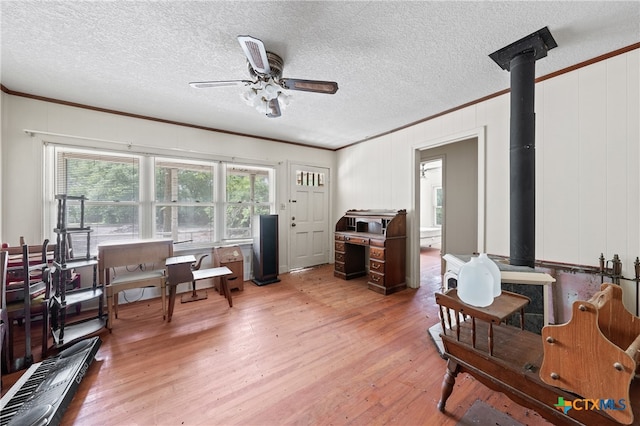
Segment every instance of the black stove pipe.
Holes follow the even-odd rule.
[[[535,259],[535,123],[534,100],[535,66],[535,56],[533,50],[521,54],[511,59],[510,64],[511,92],[510,97],[511,106],[510,129],[510,263],[513,265],[533,267]]]
[[[511,82],[510,105],[511,109],[510,126],[510,261],[511,265],[534,267],[535,261],[535,114],[534,110],[535,80],[535,61],[547,56],[547,51],[558,46],[546,27],[489,55],[500,67],[510,72]]]

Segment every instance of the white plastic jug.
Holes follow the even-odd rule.
[[[494,280],[494,289],[493,296],[494,298],[500,296],[501,292],[501,274],[499,269],[497,265],[493,260],[488,257],[486,253],[479,253],[478,260],[484,265],[488,268],[492,275]]]
[[[494,279],[488,268],[479,261],[477,257],[473,257],[470,261],[462,266],[458,274],[457,287],[457,292],[458,296],[463,302],[476,307],[485,307],[491,305],[494,299],[493,295],[494,291]]]

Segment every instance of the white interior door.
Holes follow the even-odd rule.
[[[329,170],[325,168],[314,167],[295,164],[291,164],[290,171],[290,196],[289,200],[290,210],[289,222],[290,230],[290,265],[291,269],[301,268],[328,263],[329,258],[328,239],[329,232],[328,177]]]

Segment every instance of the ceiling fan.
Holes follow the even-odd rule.
[[[188,84],[195,88],[209,88],[229,86],[245,86],[248,90],[242,93],[244,100],[260,112],[264,112],[266,116],[272,118],[281,116],[281,111],[290,102],[290,97],[282,89],[331,94],[336,93],[338,86],[336,82],[326,81],[295,79],[282,77],[284,63],[281,57],[266,50],[262,41],[250,36],[237,36],[248,62],[248,69],[252,80],[237,80],[192,82]]]

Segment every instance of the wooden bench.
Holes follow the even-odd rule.
[[[233,307],[231,293],[227,281],[227,276],[233,273],[227,266],[193,270],[193,266],[197,259],[192,255],[184,255],[165,259],[168,273],[169,291],[169,300],[167,322],[171,321],[174,308],[177,289],[178,284],[186,282],[194,282],[200,280],[221,277],[220,294],[226,297],[230,307]]]
[[[118,312],[118,293],[125,290],[152,286],[160,289],[162,305],[163,320],[166,316],[166,284],[165,263],[166,259],[173,256],[173,241],[169,239],[154,239],[152,240],[143,240],[101,243],[98,247],[98,260],[99,278],[105,287],[107,298],[108,321],[107,328],[111,331]]]
[[[543,345],[551,345],[543,336],[515,327],[491,321],[496,318],[503,318],[506,313],[515,311],[515,306],[504,310],[505,304],[500,300],[485,308],[478,308],[465,304],[459,300],[454,291],[443,294],[436,293],[436,301],[440,307],[443,331],[441,335],[444,347],[443,357],[448,360],[442,387],[441,399],[436,407],[444,413],[447,400],[454,389],[455,379],[459,373],[467,373],[491,389],[502,392],[520,405],[536,410],[540,415],[555,425],[610,425],[629,424],[633,420],[628,417],[621,419],[617,417],[625,410],[613,409],[588,408],[589,401],[601,399],[608,405],[610,398],[616,397],[608,388],[609,380],[602,382],[604,392],[579,396],[563,388],[548,384],[542,379],[552,374],[544,372],[548,356],[543,349]],[[590,375],[599,354],[587,343],[575,348],[592,357],[589,362],[580,362],[570,356],[561,358],[560,362],[566,365],[572,365]],[[640,410],[640,381],[636,380],[628,384],[628,393],[625,398],[631,412]],[[602,360],[611,372],[611,378],[616,371],[612,361]],[[476,336],[491,336],[491,340],[476,338]],[[566,403],[573,403],[575,408],[564,407]],[[486,312],[494,312],[488,322]],[[504,299],[505,293],[498,297]],[[562,344],[565,348],[572,345]],[[451,309],[455,314],[449,315]]]

